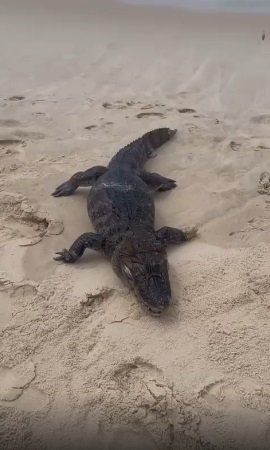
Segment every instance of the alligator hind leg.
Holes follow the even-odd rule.
[[[166,245],[175,244],[179,244],[188,241],[192,240],[197,234],[198,230],[198,227],[194,227],[186,230],[184,231],[176,228],[168,227],[162,227],[162,228],[158,230],[155,234],[157,239],[161,241]]]
[[[70,179],[58,186],[52,194],[54,197],[67,196],[71,195],[75,192],[78,187],[85,187],[90,186],[94,184],[98,178],[106,172],[107,168],[103,166],[95,166],[83,172],[78,172],[73,175]]]
[[[141,173],[140,171],[140,177],[149,187],[155,191],[167,191],[172,189],[176,187],[176,181],[162,176],[156,173],[151,173],[146,171],[142,171]]]
[[[88,232],[90,233],[85,233],[78,237],[67,251],[67,248],[55,254],[59,255],[53,258],[57,261],[63,261],[67,263],[73,263],[77,261],[83,254],[86,248],[92,249],[98,251],[103,249],[104,241],[102,236],[94,233]]]

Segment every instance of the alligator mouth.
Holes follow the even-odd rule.
[[[164,294],[166,295],[158,295],[155,297],[149,298],[140,296],[142,302],[144,306],[149,312],[151,315],[155,316],[159,316],[167,309],[171,302],[171,296]]]
[[[144,306],[148,309],[149,312],[152,316],[157,317],[161,315],[163,311],[167,308],[168,305],[151,306],[150,307],[148,303],[144,302],[143,301]]]
[[[135,289],[137,295],[144,307],[148,310],[151,315],[158,316],[162,313],[167,309],[171,302],[171,295],[169,283],[166,283],[166,277],[158,276],[149,276],[147,281],[144,285],[140,284],[139,288]]]
[[[151,307],[148,306],[148,310],[151,314],[151,315],[156,317],[161,315],[161,314],[164,309],[163,307],[163,309]]]

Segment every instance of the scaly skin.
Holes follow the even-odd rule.
[[[170,304],[171,294],[166,248],[169,244],[180,244],[193,238],[197,232],[197,227],[186,231],[165,226],[156,232],[154,227],[155,217],[155,211],[153,197],[153,192],[170,190],[176,187],[175,181],[155,173],[150,173],[143,170],[143,166],[147,159],[152,157],[155,150],[173,137],[177,131],[166,128],[160,128],[149,132],[120,150],[111,160],[107,167],[97,166],[75,174],[67,181],[56,188],[52,195],[56,197],[71,195],[79,186],[92,186],[87,200],[88,214],[97,233],[85,233],[76,239],[70,248],[57,253],[56,260],[72,263],[78,260],[87,248],[103,252],[110,260],[113,268],[118,277],[134,290],[137,296],[152,313],[158,314]]]

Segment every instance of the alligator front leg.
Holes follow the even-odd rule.
[[[104,245],[104,238],[100,235],[94,233],[88,232],[90,233],[85,233],[78,237],[67,251],[67,248],[55,254],[59,255],[53,258],[57,261],[63,261],[67,263],[73,263],[77,261],[83,254],[86,248],[92,249],[98,251],[102,250]]]
[[[186,230],[184,231],[176,228],[168,227],[162,227],[162,228],[158,230],[155,234],[157,239],[161,241],[162,241],[162,243],[166,245],[175,244],[179,244],[188,241],[192,240],[197,234],[198,230],[198,227],[194,227]]]
[[[103,166],[95,166],[83,172],[77,172],[67,181],[58,186],[52,194],[54,197],[67,196],[72,195],[76,190],[79,187],[91,186],[96,182],[98,178],[106,172],[107,168]]]
[[[156,173],[152,173],[145,171],[141,171],[140,174],[141,179],[152,189],[155,191],[167,191],[172,189],[176,187],[176,181],[162,176]]]

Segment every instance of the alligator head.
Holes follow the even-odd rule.
[[[124,238],[116,248],[112,257],[112,265],[116,273],[128,286],[132,288],[139,299],[148,309],[151,313],[159,315],[170,303],[171,295],[171,290],[168,269],[167,255],[165,247],[151,234],[144,234],[140,235],[131,235]]]

